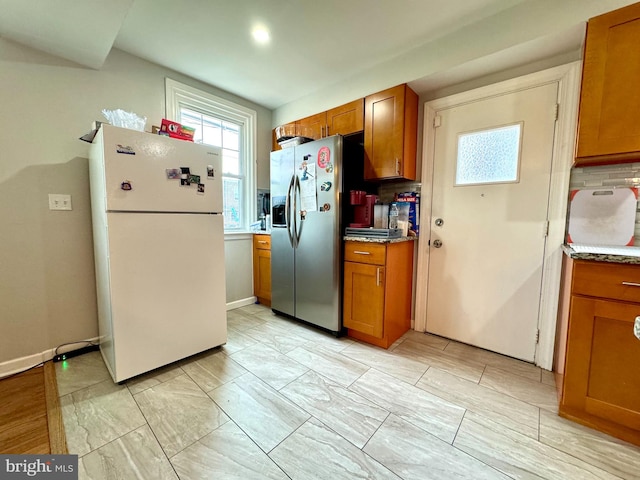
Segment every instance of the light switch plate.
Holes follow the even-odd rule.
[[[72,210],[72,206],[71,195],[65,194],[49,194],[49,210],[65,210],[69,211]]]

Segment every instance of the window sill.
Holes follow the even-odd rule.
[[[227,241],[250,240],[253,238],[253,233],[248,231],[244,231],[242,232],[232,232],[224,233],[224,240]]]

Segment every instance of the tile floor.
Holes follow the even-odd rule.
[[[56,365],[69,451],[79,455],[80,478],[91,479],[345,479],[362,478],[383,479],[640,479],[640,449],[558,417],[553,374],[519,361],[434,336],[410,331],[387,351],[345,338],[336,338],[301,324],[273,315],[269,309],[254,305],[228,312],[229,338],[224,346],[117,385],[113,383],[97,351]]]

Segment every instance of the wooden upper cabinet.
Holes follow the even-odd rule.
[[[296,121],[297,135],[312,138],[315,140],[323,138],[327,135],[325,133],[327,122],[327,117],[326,112],[322,112]]]
[[[309,137],[315,140],[338,134],[343,135],[347,135],[363,131],[364,125],[364,98],[356,100],[324,112],[319,113],[296,121],[286,125],[295,125],[295,129],[296,135]],[[275,133],[275,129],[272,130],[272,151],[280,150],[281,148],[276,139]]]
[[[364,128],[364,99],[362,98],[349,103],[332,109],[326,112],[326,120],[327,124],[326,131],[326,136],[334,135],[338,134],[343,135],[347,135],[362,131]]]
[[[365,180],[401,179],[416,180],[416,160],[418,97],[407,85],[403,84],[366,97],[365,105],[364,139],[365,161]]]
[[[640,2],[591,19],[588,23],[584,57],[576,165],[600,164],[627,161],[638,161],[640,157],[640,89],[636,88],[640,80]]]

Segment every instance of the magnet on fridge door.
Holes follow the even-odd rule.
[[[183,186],[187,186],[191,184],[189,178],[181,178],[181,185]]]
[[[117,144],[116,152],[120,154],[135,155],[135,152],[132,147],[119,144]]]
[[[128,180],[126,180],[121,183],[121,189],[125,191],[128,191],[132,190],[132,186],[130,181]]]
[[[332,185],[333,184],[329,181],[326,181],[321,184],[321,191],[328,191],[331,189]]]
[[[200,176],[198,175],[190,174],[189,177],[189,182],[191,183],[200,184]]]
[[[166,173],[167,179],[176,179],[180,178],[181,174],[181,173],[180,169],[166,169]]]
[[[317,163],[319,168],[326,168],[330,162],[330,152],[329,148],[325,146],[319,149],[318,154]]]
[[[213,165],[207,165],[207,177],[210,178],[214,178],[215,174]]]
[[[320,210],[325,212],[330,210],[331,209],[331,205],[329,203],[325,203],[322,208],[322,209]]]
[[[325,170],[327,174],[328,173],[332,173],[333,171],[333,165],[332,163],[328,163]]]
[[[205,190],[205,185],[200,183],[198,183],[197,188],[197,192],[200,193],[204,194]]]
[[[188,167],[180,167],[181,173],[184,174],[190,174],[190,168]]]

